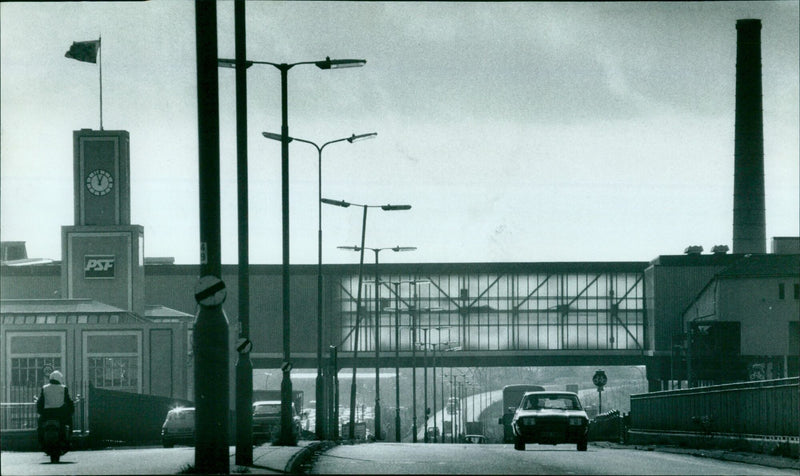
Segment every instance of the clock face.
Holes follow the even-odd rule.
[[[108,172],[100,168],[89,173],[86,178],[86,185],[89,192],[95,195],[100,196],[106,195],[112,190],[114,181],[112,175]]]

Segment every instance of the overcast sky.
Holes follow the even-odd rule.
[[[327,71],[300,65],[289,72],[289,135],[321,143],[355,134],[378,131],[376,140],[330,145],[323,154],[323,197],[370,204],[412,204],[411,211],[369,210],[366,237],[367,247],[417,246],[415,253],[381,253],[381,262],[647,261],[663,254],[681,254],[687,245],[732,245],[736,19],[762,19],[762,42],[767,236],[799,236],[799,2],[613,3],[248,2],[247,7],[247,59],[283,63],[338,58],[366,58],[366,67]],[[186,0],[156,0],[142,3],[3,3],[0,7],[1,239],[26,241],[29,256],[60,259],[60,226],[73,224],[72,131],[100,127],[98,65],[64,58],[72,42],[102,38],[103,125],[106,130],[128,130],[131,142],[131,221],[145,227],[145,256],[172,256],[178,264],[199,262],[197,115],[194,3]],[[279,70],[263,65],[248,69],[248,130],[250,165],[250,254],[252,263],[281,263],[280,143],[262,138],[261,131],[281,132]],[[291,143],[291,262],[308,264],[317,262],[317,153],[313,146]],[[223,263],[237,263],[236,207],[235,72],[224,68],[220,72]],[[360,242],[361,209],[323,208],[324,263],[357,263],[359,255],[335,248]],[[218,2],[219,57],[234,57],[233,1]]]

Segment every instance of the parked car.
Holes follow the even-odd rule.
[[[259,439],[274,440],[280,435],[281,415],[281,400],[267,400],[265,401],[258,401],[253,403],[253,439]],[[299,439],[301,432],[301,419],[297,412],[294,402],[292,402],[292,434],[295,439]]]
[[[514,449],[524,451],[526,443],[550,444],[575,443],[578,451],[586,451],[588,444],[588,416],[582,407],[577,394],[570,392],[544,391],[526,392],[521,400],[519,407],[515,411],[511,424],[514,435]]]
[[[195,427],[195,407],[177,407],[169,411],[162,426],[161,437],[163,447],[170,448],[177,444],[181,444],[194,445],[195,437],[194,431]]]
[[[487,441],[485,436],[484,435],[474,434],[468,434],[466,435],[465,436],[465,443],[472,444],[485,444]]]

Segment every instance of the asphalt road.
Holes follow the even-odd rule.
[[[42,452],[2,452],[2,476],[19,475],[58,475],[69,474],[92,475],[115,474],[176,474],[176,470],[194,464],[194,447],[186,447],[164,448],[158,447],[127,448],[91,451],[72,451],[62,456],[59,463],[50,463],[49,457]],[[231,454],[235,448],[231,446]]]
[[[650,474],[667,475],[798,475],[795,469],[778,469],[764,466],[703,458],[687,455],[625,449],[611,449],[590,445],[588,452],[577,452],[574,445],[543,446],[530,444],[525,452],[517,451],[510,445],[428,444],[382,443],[378,444],[344,445],[335,447],[317,456],[311,469],[311,474],[558,474],[591,474],[606,475],[617,474],[646,475]]]

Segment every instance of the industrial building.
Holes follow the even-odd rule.
[[[351,336],[356,324],[357,266],[323,265],[323,344],[339,348],[339,366],[350,366],[356,345],[363,366],[388,367],[413,365],[417,343],[435,338],[430,330],[439,328],[435,342],[456,342],[461,350],[438,355],[443,366],[609,365],[646,365],[650,391],[682,385],[798,375],[800,296],[800,237],[773,237],[771,253],[766,253],[760,89],[760,20],[740,20],[737,24],[741,56],[737,57],[736,163],[732,254],[722,245],[703,255],[701,247],[688,247],[685,254],[660,256],[649,262],[563,263],[494,263],[365,265],[365,271],[383,284],[367,286],[362,304],[367,316],[357,343]],[[0,355],[0,399],[5,402],[29,401],[28,388],[42,385],[48,368],[61,368],[73,389],[88,385],[177,398],[193,399],[191,334],[196,308],[193,291],[200,267],[145,257],[144,227],[130,223],[129,137],[127,132],[86,130],[74,131],[74,224],[62,227],[62,254],[60,262],[28,258],[24,242],[3,242],[0,271]],[[281,266],[251,264],[251,317],[252,360],[255,368],[279,368],[282,363]],[[294,368],[316,368],[316,266],[291,266],[292,362]],[[221,272],[229,293],[225,307],[234,340],[237,333],[237,266],[225,264]],[[229,343],[231,376],[236,358],[233,342]]]

